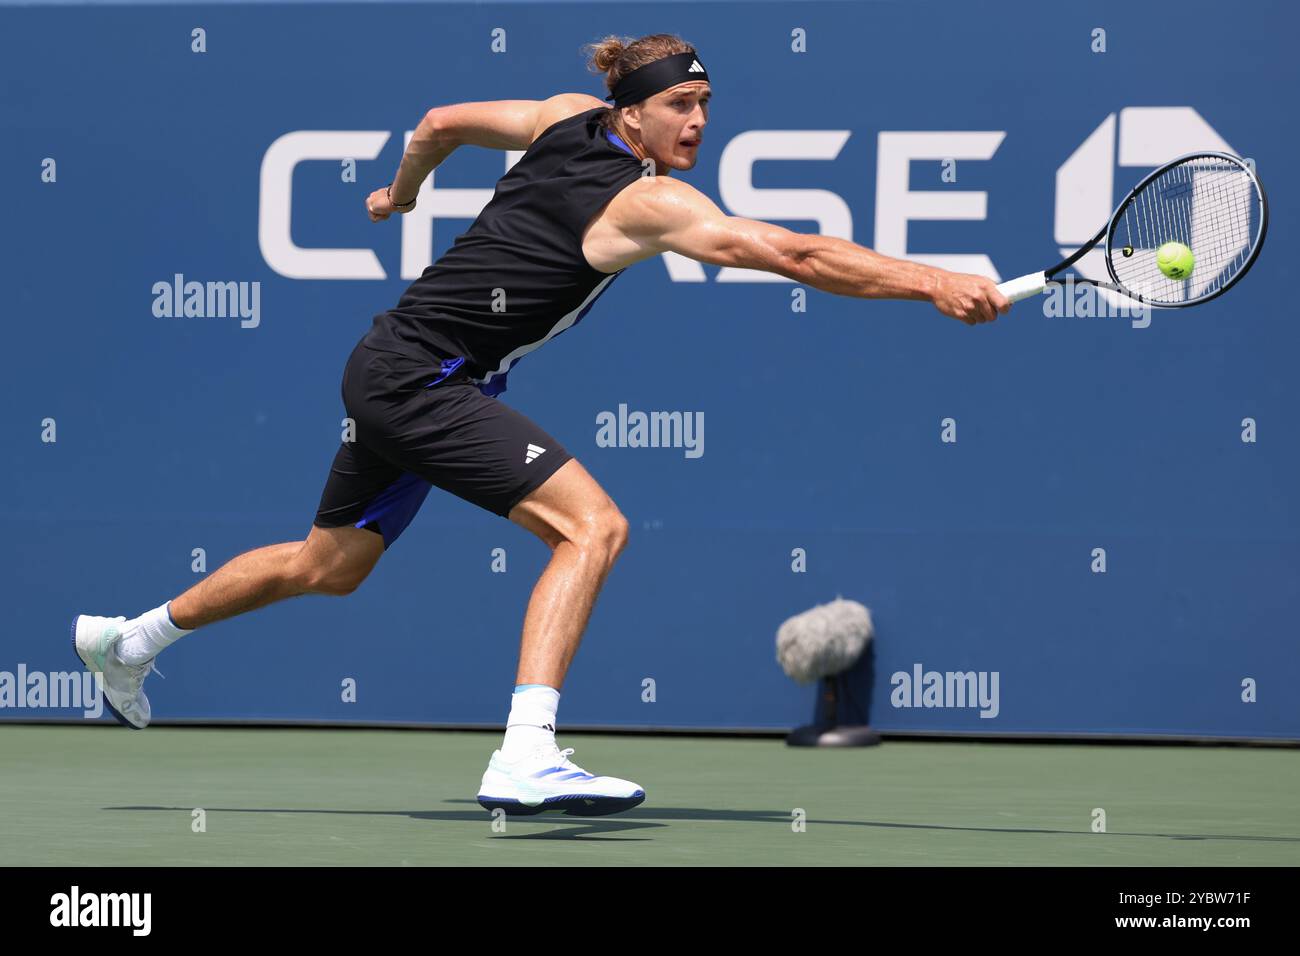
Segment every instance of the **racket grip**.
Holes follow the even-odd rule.
[[[997,285],[998,291],[1012,302],[1016,302],[1043,292],[1046,287],[1046,272],[1037,272],[1006,281]]]

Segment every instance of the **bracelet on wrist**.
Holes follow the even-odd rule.
[[[392,182],[386,188],[386,195],[391,205],[395,208],[400,209],[413,207],[416,202],[416,198],[414,198],[408,202],[404,203],[400,203],[394,200],[391,194],[391,188]]]

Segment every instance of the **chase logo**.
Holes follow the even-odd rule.
[[[721,206],[731,215],[767,221],[811,221],[819,234],[859,242],[885,255],[999,280],[1002,276],[988,255],[976,250],[919,253],[909,251],[909,224],[924,221],[976,222],[988,219],[989,192],[973,189],[911,189],[911,168],[916,162],[992,162],[1008,134],[1007,130],[880,131],[876,140],[874,229],[855,229],[853,212],[843,196],[823,187],[826,165],[836,161],[853,130],[764,129],[739,132],[718,153],[717,189]],[[1128,107],[1108,116],[1056,171],[1055,242],[1067,254],[1089,240],[1114,209],[1115,167],[1154,167],[1179,154],[1205,149],[1236,153],[1192,107],[1173,107]],[[267,149],[260,169],[258,239],[265,263],[278,274],[294,279],[381,280],[388,276],[372,248],[319,248],[298,246],[292,238],[293,170],[304,161],[376,160],[392,136],[388,131],[296,130],[280,136]],[[433,261],[434,222],[439,219],[472,220],[492,198],[495,184],[486,181],[481,188],[436,187],[437,169],[420,185],[417,208],[401,217],[401,279],[416,280]],[[755,169],[769,161],[801,161],[808,188],[757,188]],[[702,263],[670,251],[657,257],[672,282],[710,282]],[[716,282],[792,282],[784,275],[724,266],[711,279]],[[1105,280],[1104,251],[1094,249],[1076,265],[1089,278]],[[503,174],[524,156],[524,151],[507,150]],[[1003,190],[1004,203],[1018,203],[1021,190]],[[1025,138],[1037,135],[1032,127],[1020,127],[1014,135]],[[1000,174],[1019,179],[1025,171],[1003,168]]]

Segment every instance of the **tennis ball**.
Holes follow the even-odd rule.
[[[1193,271],[1195,263],[1194,256],[1190,248],[1180,242],[1167,242],[1159,247],[1156,255],[1158,267],[1163,274],[1172,279],[1179,280],[1188,278]]]

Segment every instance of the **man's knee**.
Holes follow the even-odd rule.
[[[581,541],[576,542],[583,548],[601,552],[611,564],[625,548],[628,540],[629,526],[625,517],[617,507],[611,503],[591,514],[582,523]]]
[[[353,593],[368,576],[382,554],[382,538],[372,531],[357,529],[332,529],[332,533],[320,534],[321,529],[315,529],[296,557],[292,573],[297,584],[303,591],[334,596],[345,596]]]
[[[602,553],[611,564],[628,542],[628,522],[616,505],[575,458],[571,459],[543,484],[518,503],[509,515],[510,519],[536,534],[553,550],[562,544],[569,543],[586,551]]]
[[[323,564],[312,562],[309,558],[299,561],[294,570],[293,577],[299,589],[304,592],[337,596],[345,596],[354,592],[368,575],[370,568],[351,564]]]
[[[629,536],[629,523],[621,512],[616,509],[608,532],[613,551],[613,556],[617,557],[627,545]]]
[[[336,596],[348,596],[356,590],[368,575],[369,569],[362,570],[350,567],[323,572],[314,578],[310,590],[314,593]]]

